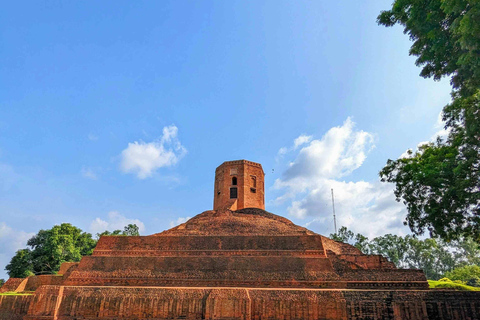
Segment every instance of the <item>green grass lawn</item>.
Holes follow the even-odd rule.
[[[0,293],[0,295],[7,295],[11,296],[22,295],[31,295],[35,292],[26,291],[28,292],[8,292]]]
[[[463,284],[451,282],[441,281],[428,280],[429,286],[432,289],[448,289],[466,291],[480,291],[480,287],[474,287]]]

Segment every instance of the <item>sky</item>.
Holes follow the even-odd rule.
[[[334,189],[337,224],[372,237],[388,233],[405,234],[410,231],[402,225],[406,213],[404,205],[395,201],[393,185],[380,182],[378,174],[388,159],[397,159],[409,148],[415,149],[420,142],[432,140],[441,129],[440,110],[450,100],[448,79],[437,82],[419,77],[420,70],[408,53],[411,43],[400,27],[386,28],[376,24],[376,15],[391,6],[391,0],[350,1],[115,1],[11,1],[4,4],[0,13],[0,278],[7,278],[4,268],[16,250],[26,247],[26,241],[39,230],[67,222],[93,234],[107,230],[122,229],[127,224],[136,222],[142,235],[158,233],[213,207],[214,170],[223,161],[245,159],[261,163],[265,172],[266,209],[327,236],[334,231],[331,198]]]

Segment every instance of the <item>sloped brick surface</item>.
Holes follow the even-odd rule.
[[[101,238],[92,256],[84,257],[79,264],[61,265],[62,275],[29,277],[25,286],[36,290],[34,295],[21,298],[11,296],[0,299],[0,319],[56,320],[125,319],[158,320],[162,319],[279,320],[315,320],[319,319],[340,320],[369,320],[373,319],[398,320],[454,319],[465,320],[480,319],[480,294],[475,292],[430,291],[424,274],[421,270],[400,270],[383,257],[364,255],[355,247],[329,239],[294,224],[289,220],[257,208],[247,208],[238,211],[222,210],[205,212],[174,228],[151,236],[133,237],[111,236]],[[10,286],[18,285],[19,280],[11,280]]]

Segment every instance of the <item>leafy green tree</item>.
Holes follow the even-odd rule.
[[[441,278],[445,272],[455,267],[455,260],[452,253],[449,249],[433,238],[428,238],[424,240],[421,240],[414,237],[408,237],[408,244],[409,248],[406,257],[406,261],[405,261],[407,268],[411,268],[422,269],[428,279],[436,280]]]
[[[101,236],[110,236],[123,235],[121,230],[118,229],[111,232],[107,230],[101,233],[97,233],[96,235],[98,240]]]
[[[469,238],[461,238],[453,242],[448,243],[440,239],[431,238],[423,239],[419,239],[411,235],[400,236],[388,234],[374,238],[370,240],[362,234],[356,234],[342,226],[337,234],[330,235],[331,238],[354,245],[364,253],[369,254],[378,254],[387,258],[399,268],[411,268],[422,269],[428,278],[434,280],[439,279],[448,271],[480,259],[480,252],[478,243]]]
[[[452,249],[452,250],[457,266],[476,265],[480,265],[480,244],[472,239],[470,236],[466,238],[461,238],[455,241],[453,241],[448,244]]]
[[[2,287],[5,282],[5,280],[4,279],[0,279],[0,289]]]
[[[33,274],[33,267],[31,259],[31,251],[28,249],[22,249],[18,250],[10,262],[5,268],[10,278],[25,278]]]
[[[140,235],[139,231],[139,227],[135,224],[130,224],[126,226],[125,225],[124,232],[123,230],[124,235],[129,236],[138,236]]]
[[[351,231],[346,228],[348,227],[342,226],[336,233],[330,234],[330,238],[334,240],[343,242],[347,243],[351,243],[352,239],[353,240],[355,236],[355,234]]]
[[[125,226],[123,231],[117,229],[112,232],[111,232],[107,230],[101,233],[97,233],[97,235],[96,235],[98,239],[102,236],[116,236],[120,235],[121,236],[138,236],[140,235],[139,231],[139,227],[135,224],[130,224],[126,226]]]
[[[406,267],[405,263],[405,259],[408,249],[408,238],[404,238],[399,236],[390,234],[386,234],[386,235],[374,238],[371,242],[369,246],[371,252],[381,255],[388,258],[392,262],[399,268]]]
[[[478,286],[478,280],[480,277],[480,266],[476,265],[471,265],[469,266],[465,266],[454,269],[445,273],[445,277],[446,277],[452,280],[459,280],[466,284],[474,286]]]
[[[6,267],[6,269],[10,277],[26,277],[32,274],[53,273],[59,270],[60,266],[63,262],[75,262],[80,260],[82,256],[91,254],[96,244],[96,242],[89,233],[83,232],[82,230],[67,223],[64,223],[47,230],[41,230],[27,242],[28,249],[19,250]]]
[[[378,23],[388,27],[400,23],[404,28],[404,33],[408,34],[413,43],[409,54],[417,57],[416,66],[424,66],[420,74],[423,77],[432,77],[436,80],[440,80],[444,76],[452,75],[451,82],[454,90],[459,91],[462,95],[467,96],[480,87],[480,75],[479,71],[480,65],[479,55],[480,41],[480,27],[478,23],[480,19],[480,3],[476,0],[427,0],[423,1],[413,0],[394,0],[391,10],[382,11],[377,19]]]
[[[450,240],[465,236],[472,236],[475,241],[480,241],[480,156],[480,26],[480,2],[476,0],[395,0],[391,10],[383,11],[378,17],[378,23],[387,26],[401,24],[413,43],[409,53],[417,57],[416,64],[423,67],[420,75],[438,80],[445,76],[451,76],[452,92],[452,102],[443,108],[443,119],[449,132],[448,137],[423,146],[405,158],[389,160],[380,173],[382,181],[396,183],[395,195],[398,201],[402,201],[406,204],[408,212],[406,223],[415,235],[423,234],[426,230],[432,236]]]
[[[362,253],[367,254],[371,254],[371,245],[369,241],[368,237],[365,236],[361,234],[357,233],[355,236],[355,241],[354,246],[359,249]]]
[[[330,238],[334,240],[343,242],[351,244],[358,248],[361,251],[366,254],[370,252],[368,238],[360,234],[356,234],[354,233],[346,227],[344,226],[343,226],[335,233],[330,234]]]
[[[68,261],[80,261],[81,257],[87,255],[91,254],[96,244],[90,233],[81,232],[82,230],[68,223],[54,226],[51,230],[41,230],[26,243],[31,247],[31,260],[33,265],[33,269],[36,274],[41,273],[51,273],[59,270],[61,263]]]

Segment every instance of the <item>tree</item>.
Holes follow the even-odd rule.
[[[130,224],[126,226],[125,226],[123,231],[117,229],[112,232],[111,232],[107,230],[101,233],[97,233],[97,235],[96,235],[98,239],[102,236],[116,236],[120,235],[121,236],[138,236],[140,235],[139,231],[139,227],[135,224]]]
[[[82,232],[82,230],[67,223],[64,223],[47,230],[41,230],[34,236],[28,240],[27,245],[31,248],[19,250],[5,269],[6,269],[10,277],[26,277],[32,274],[53,273],[58,271],[62,262],[75,262],[80,260],[82,256],[91,254],[96,244],[90,233]]]
[[[461,238],[455,241],[448,243],[440,239],[431,238],[423,239],[419,239],[411,235],[401,236],[388,234],[374,238],[370,240],[362,234],[352,232],[345,227],[340,227],[338,234],[331,234],[330,237],[338,241],[348,242],[361,250],[364,254],[376,254],[381,255],[387,258],[399,268],[414,268],[423,270],[428,279],[436,280],[442,278],[445,273],[454,269],[468,265],[476,264],[480,265],[480,245],[471,238]],[[472,283],[477,280],[472,278]]]
[[[378,23],[388,27],[397,24],[404,26],[404,33],[408,34],[413,43],[409,54],[417,57],[416,66],[423,66],[420,75],[438,80],[446,76],[451,76],[452,93],[452,102],[443,108],[443,119],[449,132],[448,136],[445,140],[439,139],[434,143],[424,145],[415,152],[410,151],[409,157],[394,160],[388,160],[387,165],[380,171],[381,180],[394,183],[396,200],[406,203],[408,213],[405,223],[409,226],[413,233],[419,235],[428,230],[431,236],[438,236],[447,240],[457,239],[463,236],[473,236],[475,241],[480,241],[480,153],[480,23],[480,2],[476,0],[395,0],[391,10],[383,11],[378,17]]]
[[[452,250],[457,266],[476,265],[480,266],[480,244],[471,238],[461,238],[448,244],[452,249]]]
[[[436,280],[441,278],[445,272],[455,267],[455,260],[452,253],[435,239],[429,238],[422,240],[412,237],[408,237],[408,251],[405,258],[406,258],[405,264],[407,268],[411,268],[422,269],[428,279]]]
[[[129,236],[138,236],[140,235],[139,231],[139,227],[135,224],[130,224],[126,226],[125,225],[124,232],[123,230],[124,235]]]
[[[374,238],[369,245],[371,253],[372,252],[386,257],[398,267],[406,267],[405,259],[408,249],[408,239],[410,238],[405,237],[405,238],[395,235],[390,234],[386,234],[386,235]]]
[[[10,262],[5,268],[10,278],[25,278],[33,274],[33,266],[31,260],[31,255],[30,257],[31,251],[27,249],[18,250]]]
[[[370,251],[369,245],[368,238],[360,234],[356,234],[344,226],[342,226],[338,231],[337,233],[330,234],[330,238],[334,240],[352,244],[353,245],[361,251],[367,255]]]
[[[2,287],[5,282],[5,280],[4,279],[0,279],[0,289]]]
[[[475,265],[471,265],[469,266],[465,266],[454,269],[445,273],[445,277],[446,277],[452,280],[459,280],[469,285],[475,286],[479,286],[478,280],[480,277],[480,266]]]
[[[330,238],[336,241],[345,242],[345,243],[349,243],[354,239],[355,235],[351,230],[348,230],[348,228],[344,226],[342,226],[336,233],[332,234],[330,234]]]

